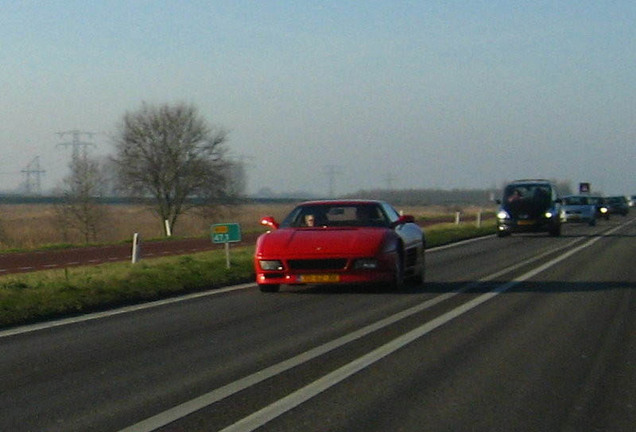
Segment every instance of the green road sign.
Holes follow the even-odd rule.
[[[212,243],[225,243],[238,242],[241,240],[240,225],[236,223],[227,223],[225,224],[216,224],[212,225],[211,230]]]

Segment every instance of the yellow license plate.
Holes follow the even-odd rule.
[[[536,222],[532,220],[520,220],[522,221],[518,221],[518,225],[532,225]]]
[[[308,274],[304,275],[298,275],[298,281],[304,283],[332,283],[341,281],[339,275],[335,274]]]

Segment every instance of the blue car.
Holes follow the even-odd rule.
[[[571,195],[569,196],[562,197],[562,217],[564,222],[571,223],[587,223],[592,226],[596,225],[596,218],[597,210],[596,205],[590,197],[583,195]]]

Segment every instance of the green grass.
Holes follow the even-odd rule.
[[[456,242],[470,238],[483,236],[496,233],[494,221],[489,221],[482,224],[479,228],[472,224],[462,224],[458,225],[447,223],[449,224],[443,224],[435,225],[425,230],[426,234],[428,248],[434,247]]]
[[[225,251],[218,250],[187,255],[143,260],[133,265],[127,262],[51,270],[0,277],[0,327],[8,327],[102,310],[245,282],[254,280],[252,259],[254,247],[234,247],[230,251],[231,265],[227,269]],[[426,229],[428,248],[464,239],[495,233],[494,226],[491,222],[479,229],[469,224],[460,225],[444,224]]]

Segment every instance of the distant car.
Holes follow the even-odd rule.
[[[587,223],[591,226],[596,225],[596,221],[597,209],[595,203],[591,200],[589,196],[583,195],[569,195],[561,198],[562,202],[562,213],[564,222],[571,223]]]
[[[619,214],[625,216],[629,213],[629,208],[627,200],[625,196],[612,196],[606,198],[606,200],[610,214]]]
[[[634,207],[636,204],[636,195],[631,195],[628,201],[629,201],[629,207]]]
[[[406,278],[420,284],[424,281],[425,234],[410,215],[400,215],[389,203],[373,200],[325,200],[305,202],[295,207],[280,224],[272,217],[264,217],[261,222],[272,229],[258,238],[254,258],[256,281],[262,292],[277,292],[281,285],[312,284],[333,284],[382,283],[398,289]]]
[[[596,209],[596,215],[597,219],[602,218],[609,221],[610,215],[608,206],[604,197],[598,196],[591,196],[587,196],[590,202],[595,205]]]

